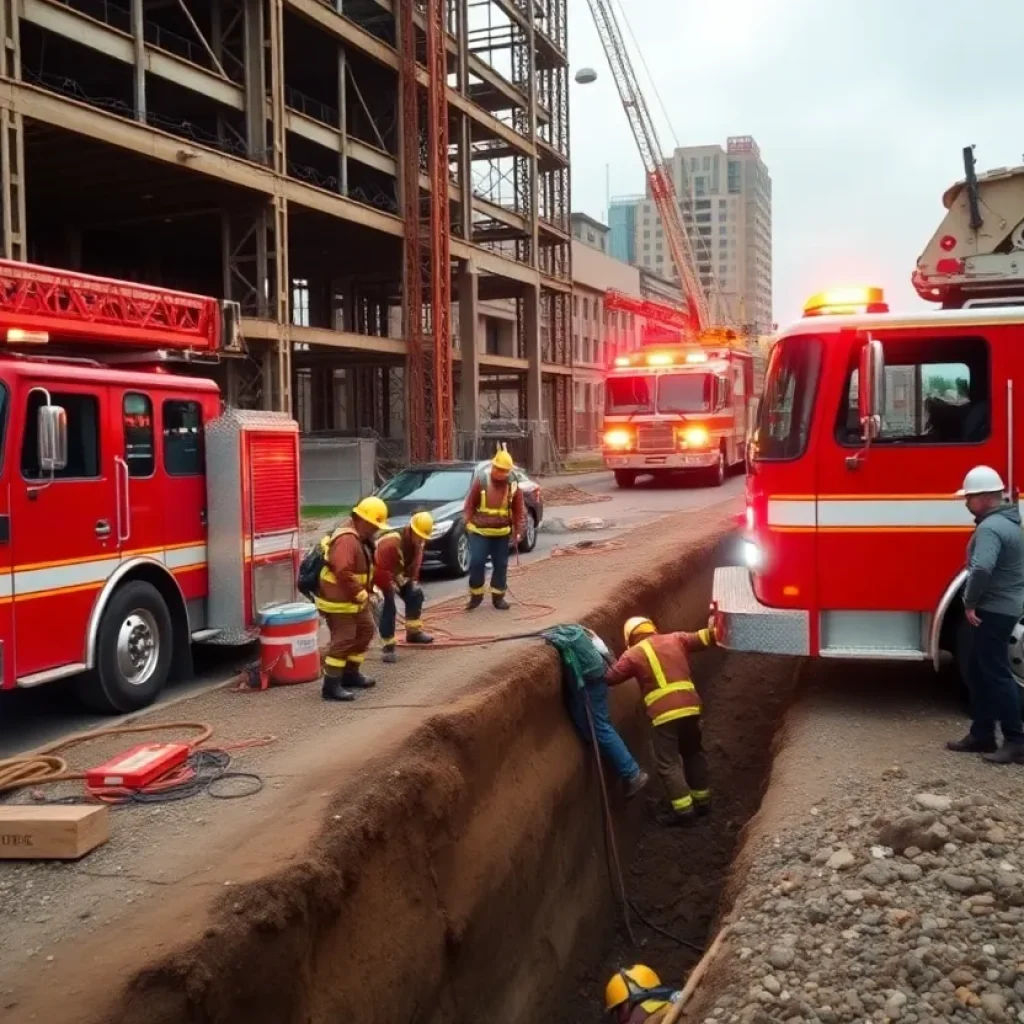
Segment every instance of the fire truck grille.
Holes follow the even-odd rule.
[[[660,423],[640,424],[637,430],[637,448],[641,451],[658,451],[671,450],[674,446],[674,430],[670,424]]]

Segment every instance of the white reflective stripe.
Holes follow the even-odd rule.
[[[207,548],[205,544],[170,549],[165,552],[164,561],[168,568],[175,569],[207,563]]]
[[[804,500],[768,499],[768,526],[787,527],[809,527],[813,528],[816,524],[816,516],[815,501],[811,499]]]
[[[244,547],[246,556],[262,557],[266,555],[296,550],[299,546],[297,531],[287,531],[258,537],[253,541],[246,539]]]
[[[90,584],[102,584],[119,565],[121,561],[120,555],[109,558],[51,567],[18,571],[14,575],[14,595],[19,596]]]
[[[0,577],[0,600],[8,599],[12,596],[13,582],[13,576],[9,571],[5,571]]]
[[[822,500],[818,502],[818,524],[819,528],[868,526],[882,528],[933,527],[971,527],[975,521],[961,499],[929,499],[889,500],[871,499],[867,500]]]

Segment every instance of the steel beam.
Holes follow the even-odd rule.
[[[2,236],[2,254],[6,259],[27,260],[25,178],[24,139],[24,124],[22,112],[11,109],[0,109],[0,232]],[[0,75],[7,79],[21,79],[20,25],[16,0],[0,0]]]

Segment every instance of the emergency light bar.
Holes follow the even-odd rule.
[[[889,313],[889,306],[885,301],[883,288],[864,286],[827,290],[814,295],[804,304],[803,313],[804,317],[827,315],[850,315],[860,313]]]
[[[641,351],[616,357],[613,362],[613,369],[618,370],[634,368],[658,368],[676,366],[690,366],[707,363],[712,360],[728,358],[728,350],[697,349],[692,347],[680,347],[674,349],[655,351]]]

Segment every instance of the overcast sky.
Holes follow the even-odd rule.
[[[783,324],[797,317],[807,295],[833,284],[868,283],[884,286],[894,309],[924,305],[910,286],[909,273],[942,217],[941,193],[962,175],[961,147],[974,143],[979,170],[1024,164],[1024,0],[617,0],[625,11],[672,123],[670,131],[633,53],[666,152],[679,145],[724,144],[727,136],[750,134],[756,139],[773,181],[774,317]],[[585,0],[569,0],[571,73],[587,65],[599,72],[596,84],[571,87],[572,207],[602,219],[606,216],[606,164],[612,196],[644,192],[645,177]]]

